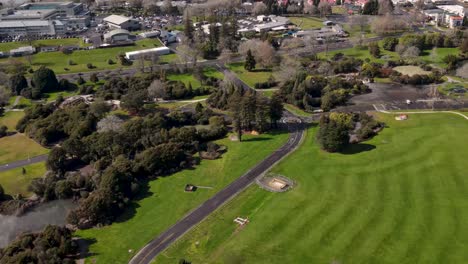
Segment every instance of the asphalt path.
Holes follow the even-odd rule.
[[[296,149],[297,146],[299,145],[304,134],[303,124],[291,123],[288,126],[290,133],[287,143],[277,150],[246,173],[209,199],[200,206],[192,211],[163,233],[151,241],[130,260],[129,264],[149,264],[153,259],[170,245],[199,223],[217,209],[246,188],[258,177],[262,175],[284,157]]]
[[[13,169],[36,163],[42,162],[47,160],[48,155],[46,154],[42,155],[41,155],[22,160],[14,161],[10,163],[2,165],[0,165],[0,172],[2,172]]]

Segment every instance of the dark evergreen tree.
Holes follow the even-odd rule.
[[[11,90],[13,94],[17,95],[21,95],[21,92],[22,90],[27,88],[28,87],[28,83],[24,75],[20,74],[13,74],[9,79],[9,85]]]
[[[378,0],[369,0],[364,6],[362,12],[363,15],[377,15],[379,7]]]
[[[34,87],[40,93],[44,93],[54,91],[58,89],[58,81],[54,72],[50,69],[43,66],[42,65],[39,69],[34,72],[31,80],[33,88]]]
[[[247,52],[244,67],[247,71],[252,71],[256,66],[256,62],[254,56],[253,56],[251,51],[250,48]]]

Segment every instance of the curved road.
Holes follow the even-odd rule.
[[[170,245],[204,219],[210,214],[222,205],[249,186],[255,179],[264,173],[284,157],[296,149],[300,143],[304,133],[303,124],[291,123],[287,125],[290,133],[287,143],[254,167],[252,169],[206,201],[202,205],[195,209],[171,227],[150,242],[142,249],[130,260],[129,264],[149,264],[153,259]]]
[[[28,159],[20,160],[11,162],[7,164],[0,165],[0,172],[1,172],[17,168],[21,167],[35,163],[42,162],[47,160],[48,154],[44,154],[38,156],[32,157]]]

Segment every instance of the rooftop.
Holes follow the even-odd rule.
[[[124,23],[130,20],[130,18],[124,16],[116,15],[111,15],[109,16],[104,18],[103,20],[110,23],[119,25],[120,24]]]

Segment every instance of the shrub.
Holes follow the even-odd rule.
[[[110,66],[111,65],[115,64],[115,63],[112,59],[108,59],[107,62]]]

